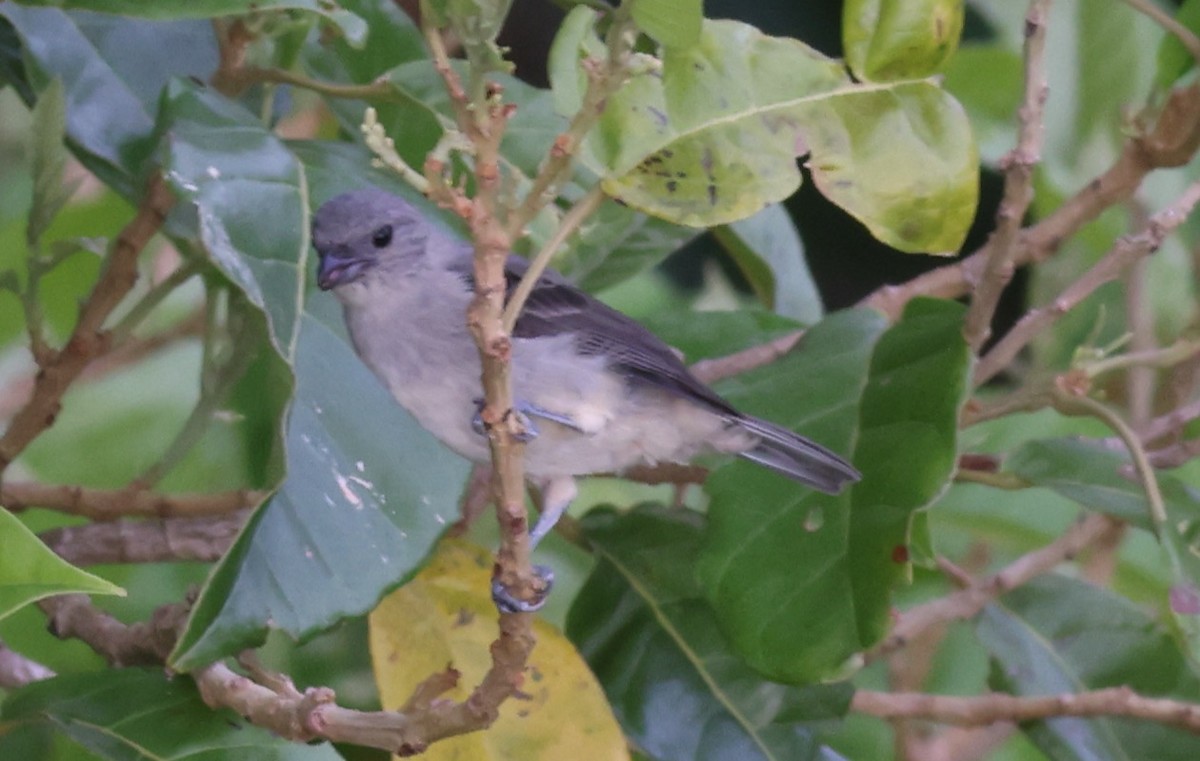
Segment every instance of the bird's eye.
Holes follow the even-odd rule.
[[[373,232],[372,237],[372,243],[377,248],[383,248],[388,246],[392,240],[393,234],[393,229],[391,225],[384,225]]]

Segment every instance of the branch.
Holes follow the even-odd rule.
[[[240,510],[228,514],[213,516],[96,523],[52,529],[41,533],[39,537],[50,549],[73,565],[84,566],[105,563],[144,563],[174,561],[192,561],[213,562],[221,558],[231,545],[250,514],[249,510]]]
[[[1089,183],[1038,224],[1026,229],[1019,239],[1013,262],[1018,266],[1044,261],[1056,252],[1066,240],[1107,209],[1130,198],[1151,171],[1158,168],[1181,166],[1189,161],[1200,145],[1200,86],[1173,90],[1153,129],[1126,141],[1121,153],[1112,166]],[[953,299],[966,294],[972,283],[979,282],[992,244],[990,239],[982,248],[959,262],[933,270],[900,285],[884,286],[859,302],[859,306],[874,308],[896,320],[909,300],[922,295]]]
[[[1047,572],[1076,555],[1110,530],[1117,523],[1107,516],[1091,514],[1070,527],[1067,532],[1050,544],[1019,557],[999,572],[969,587],[902,612],[891,632],[876,648],[867,654],[869,660],[898,651],[931,627],[948,621],[969,619],[979,613],[989,602]]]
[[[1126,3],[1139,12],[1148,17],[1178,39],[1196,62],[1200,65],[1200,39],[1188,28],[1153,3],[1146,0],[1125,0]]]
[[[974,351],[978,352],[991,335],[991,323],[1001,295],[1011,280],[1015,270],[1014,260],[1022,222],[1033,199],[1033,169],[1039,161],[1044,128],[1043,113],[1048,91],[1044,69],[1046,22],[1050,0],[1032,0],[1025,20],[1024,65],[1025,90],[1023,102],[1018,112],[1020,126],[1017,146],[1001,160],[1000,165],[1005,174],[1004,193],[997,212],[997,223],[988,245],[983,274],[975,290],[965,322],[964,336]]]
[[[222,515],[257,506],[269,495],[266,491],[243,490],[206,494],[165,494],[144,490],[118,489],[94,489],[71,485],[50,485],[31,482],[6,482],[0,485],[0,503],[15,512],[34,507],[39,507],[102,521],[124,516],[190,517]]]
[[[190,603],[172,603],[156,609],[148,622],[127,625],[94,606],[86,595],[74,594],[47,598],[38,603],[48,617],[50,633],[61,639],[76,638],[84,642],[113,666],[159,665],[164,663],[186,621]]]
[[[980,361],[976,368],[974,383],[979,386],[993,377],[1011,362],[1025,345],[1104,284],[1115,279],[1127,267],[1139,259],[1156,251],[1170,232],[1184,222],[1200,199],[1200,183],[1193,183],[1173,204],[1152,217],[1148,225],[1136,235],[1121,237],[1103,258],[1080,278],[1072,283],[1049,305],[1032,310],[1022,317],[1017,323]]]
[[[1200,399],[1197,399],[1166,414],[1149,421],[1139,432],[1143,441],[1152,442],[1169,435],[1179,433],[1188,423],[1200,418]]]
[[[957,725],[974,726],[1005,722],[1025,722],[1064,716],[1086,717],[1119,716],[1143,719],[1200,734],[1200,705],[1168,699],[1141,696],[1126,686],[1053,696],[1021,697],[998,693],[968,697],[956,697],[915,693],[890,693],[862,690],[856,692],[851,703],[851,710],[885,719],[923,719]]]
[[[111,335],[103,329],[104,322],[136,284],[138,254],[160,227],[174,199],[161,175],[156,172],[151,175],[146,192],[133,219],[126,225],[117,238],[96,284],[82,308],[74,331],[63,349],[47,357],[36,378],[32,397],[13,418],[0,441],[0,478],[11,463],[35,438],[52,425],[60,410],[62,396],[90,362],[110,348]]]
[[[774,339],[766,343],[754,346],[725,356],[698,361],[690,367],[691,372],[700,380],[709,384],[771,363],[782,357],[798,344],[805,331],[801,330]]]

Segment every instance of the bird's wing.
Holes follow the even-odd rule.
[[[571,334],[579,351],[583,354],[606,357],[616,370],[623,372],[630,381],[644,383],[697,403],[719,413],[740,416],[732,406],[691,374],[683,363],[669,347],[639,323],[604,304],[572,285],[556,272],[547,269],[532,290],[514,327],[513,338],[526,339]],[[506,262],[505,272],[509,297],[528,268],[528,260],[511,255]]]

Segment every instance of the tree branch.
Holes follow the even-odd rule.
[[[39,536],[48,547],[73,565],[84,566],[105,563],[144,563],[174,561],[193,561],[214,562],[223,556],[250,515],[250,510],[239,510],[230,514],[189,518],[152,519],[137,521],[123,521],[57,528],[43,532]]]
[[[1126,686],[1077,693],[1049,696],[1021,697],[998,693],[968,697],[956,697],[915,693],[890,693],[862,690],[856,692],[851,703],[851,710],[885,719],[922,719],[957,725],[974,726],[1005,722],[1025,722],[1064,716],[1086,717],[1121,716],[1148,720],[1200,734],[1200,705],[1168,699],[1141,696]]]
[[[891,632],[876,648],[867,654],[869,661],[900,649],[930,627],[949,621],[969,619],[979,613],[989,602],[1043,574],[1052,570],[1059,564],[1072,558],[1110,530],[1116,521],[1104,515],[1090,514],[1052,543],[1019,557],[999,572],[969,587],[902,612]]]
[[[997,222],[989,243],[982,276],[972,298],[971,305],[965,320],[964,336],[974,351],[978,352],[991,335],[991,322],[1002,293],[1011,280],[1015,270],[1014,258],[1023,219],[1033,199],[1033,169],[1040,160],[1043,131],[1043,111],[1048,91],[1044,69],[1044,56],[1047,16],[1051,0],[1032,0],[1025,20],[1024,65],[1025,88],[1023,102],[1018,111],[1019,135],[1016,147],[1002,159],[1000,165],[1005,174],[1004,193],[997,212]]]
[[[75,329],[64,348],[46,358],[36,378],[32,397],[13,418],[0,441],[0,479],[11,462],[41,433],[52,425],[60,410],[62,396],[91,360],[109,350],[111,335],[103,329],[104,322],[137,282],[137,256],[160,227],[174,199],[161,175],[156,172],[151,175],[146,192],[134,217],[119,234],[106,260],[98,281],[81,309]]]
[[[979,386],[993,377],[1011,362],[1025,345],[1104,284],[1113,280],[1127,267],[1139,259],[1156,251],[1170,232],[1184,222],[1200,199],[1200,183],[1193,183],[1173,204],[1152,217],[1148,225],[1136,235],[1122,237],[1097,264],[1068,286],[1051,304],[1030,311],[982,358],[976,368],[974,383]]]
[[[190,517],[222,515],[255,507],[268,497],[267,491],[239,490],[207,494],[165,494],[144,490],[118,489],[95,489],[72,485],[50,485],[33,482],[7,482],[0,485],[0,502],[14,513],[34,506],[103,521],[124,516]]]

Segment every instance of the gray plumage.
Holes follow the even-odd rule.
[[[846,460],[800,435],[740,412],[693,376],[672,350],[639,324],[582,292],[554,272],[546,272],[532,292],[513,332],[512,380],[517,405],[534,422],[539,435],[525,447],[526,472],[547,489],[547,499],[569,502],[575,491],[570,476],[619,471],[634,465],[687,461],[703,451],[731,452],[821,491],[836,492],[861,476]],[[342,194],[323,205],[313,219],[313,243],[320,257],[319,284],[343,302],[347,327],[357,353],[422,425],[452,449],[477,463],[489,460],[487,441],[471,425],[481,391],[479,359],[464,319],[472,294],[471,247],[448,235],[404,199],[373,189]],[[510,291],[526,270],[527,262],[513,255],[506,265]]]

